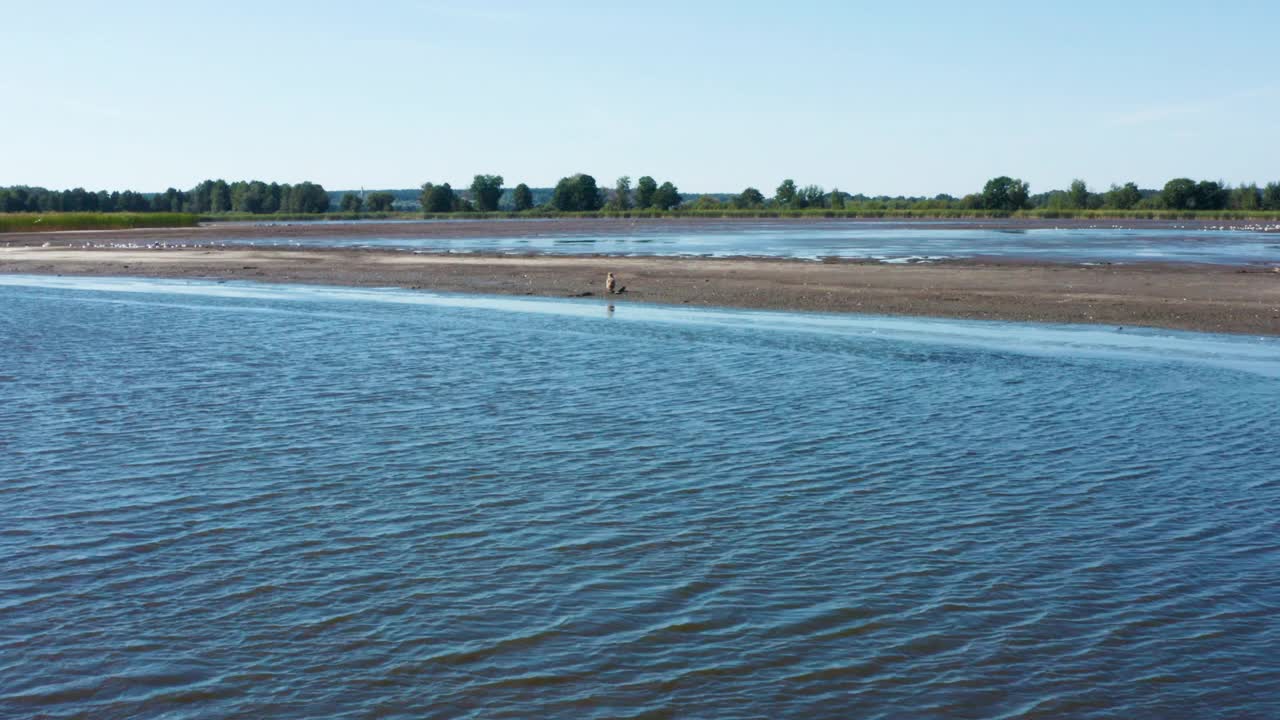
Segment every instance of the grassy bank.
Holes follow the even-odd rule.
[[[695,217],[718,218],[819,218],[966,219],[1016,218],[1035,219],[1200,220],[1243,220],[1280,221],[1280,211],[1218,211],[1108,210],[1054,210],[1042,209],[1018,211],[1013,213],[984,210],[944,209],[863,209],[847,210],[829,209],[795,210],[688,210],[562,213],[551,211],[532,211],[521,213],[461,213],[426,215],[430,218],[545,218],[568,217],[632,218]]]
[[[419,212],[368,212],[284,213],[258,214],[238,212],[229,212],[225,213],[207,213],[199,215],[198,219],[203,222],[244,222],[261,223],[307,221],[343,221],[366,220],[419,220],[423,218],[423,214]],[[484,217],[484,213],[459,213],[440,216],[461,218]],[[502,214],[490,214],[494,217],[500,217]]]
[[[767,219],[774,218],[967,219],[1022,218],[1024,219],[1183,220],[1280,221],[1280,211],[1251,211],[1087,210],[1058,210],[1042,209],[1026,210],[1009,213],[997,211],[960,209],[896,209],[861,208],[857,209],[819,209],[789,210],[769,209],[653,210],[566,212],[538,209],[523,211],[431,213],[409,212],[299,214],[257,215],[238,213],[203,214],[199,219],[206,221],[282,222],[297,221],[348,221],[378,219],[418,220],[423,219],[450,220],[537,219],[572,218],[678,218]]]
[[[169,213],[14,213],[0,215],[0,232],[38,232],[80,230],[116,230],[138,228],[194,227],[199,223],[195,214]]]
[[[1053,219],[1190,221],[1239,221],[1280,222],[1280,212],[1270,211],[1062,210],[1037,209],[1006,213],[995,211],[946,208],[912,209],[857,208],[788,210],[770,209],[706,209],[567,212],[539,209],[522,212],[466,212],[425,214],[417,212],[278,214],[223,213],[199,215],[180,213],[0,213],[0,233],[81,230],[115,230],[135,228],[170,228],[193,227],[200,222],[242,222],[265,223],[309,221],[315,222],[375,220],[452,220],[456,221],[506,219],[609,218],[808,219],[818,218],[853,219],[981,219],[1014,218],[1047,220]]]

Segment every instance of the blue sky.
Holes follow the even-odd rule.
[[[190,187],[206,177],[320,182],[331,189],[417,186],[426,180],[466,185],[475,173],[501,173],[509,184],[551,185],[562,175],[586,171],[606,185],[619,175],[652,175],[690,192],[736,191],[749,184],[771,193],[783,178],[870,194],[964,194],[999,173],[1023,177],[1035,192],[1064,186],[1078,176],[1096,188],[1131,180],[1152,188],[1177,175],[1240,182],[1280,180],[1280,75],[1275,68],[1280,2],[1135,2],[1015,3],[499,2],[386,1],[372,4],[315,2],[119,3],[4,1],[0,31],[0,184],[151,190]]]

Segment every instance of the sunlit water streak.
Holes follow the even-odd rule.
[[[368,290],[187,282],[0,276],[0,332],[0,717],[173,717],[1275,717],[1280,709],[1277,613],[1280,345],[1269,339],[1077,327],[699,310]]]
[[[1237,265],[1280,265],[1280,226],[1269,231],[1195,226],[1158,228],[1090,227],[1033,228],[979,226],[965,227],[963,221],[832,222],[828,225],[744,220],[697,229],[665,229],[658,225],[639,225],[623,232],[612,226],[608,233],[566,232],[549,223],[545,232],[503,237],[409,237],[325,236],[278,240],[269,237],[226,239],[227,244],[371,247],[423,251],[621,255],[746,256],[816,259],[826,257],[879,259],[890,263],[950,258],[998,257],[1060,262],[1180,262]]]

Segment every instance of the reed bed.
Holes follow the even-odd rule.
[[[11,232],[36,232],[90,230],[115,230],[139,228],[195,227],[198,223],[198,218],[195,214],[175,213],[78,213],[20,213],[0,214],[0,233]]]
[[[811,209],[797,210],[775,209],[694,209],[663,211],[653,210],[562,212],[537,209],[523,212],[470,212],[425,214],[403,213],[397,216],[409,218],[450,219],[581,218],[744,218],[749,219],[792,218],[983,219],[1016,218],[1033,219],[1162,220],[1166,221],[1179,220],[1201,221],[1224,220],[1280,221],[1280,211],[1236,211],[1226,210],[1204,211],[1132,210],[1060,210],[1040,209],[1011,212],[964,209],[892,209],[862,208],[857,209]]]
[[[202,215],[179,213],[0,213],[0,233],[82,230],[115,230],[135,228],[171,228],[194,227],[202,221],[267,223],[309,221],[410,220],[430,219],[441,220],[546,219],[563,218],[680,218],[757,219],[815,218],[874,219],[987,219],[1010,218],[1034,219],[1238,221],[1280,222],[1280,211],[1249,211],[1227,210],[1202,211],[1142,210],[1078,210],[1044,209],[1023,210],[1011,213],[987,210],[943,208],[897,209],[889,208],[803,209],[722,209],[647,210],[572,212],[537,209],[521,212],[508,211],[435,213],[405,212],[300,214],[266,214],[222,213]]]
[[[335,211],[323,213],[261,213],[257,214],[241,212],[207,213],[199,215],[199,221],[218,222],[241,222],[266,223],[308,221],[338,221],[395,219],[412,220],[423,219],[422,212],[401,212],[397,211],[379,212],[349,212]],[[480,213],[457,213],[450,216],[468,217],[485,214]]]

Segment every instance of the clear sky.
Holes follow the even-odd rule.
[[[999,173],[1022,177],[1034,192],[1063,187],[1078,176],[1097,190],[1129,179],[1151,188],[1176,175],[1239,182],[1280,180],[1280,2],[1107,2],[663,2],[459,2],[394,0],[372,3],[307,1],[119,2],[0,0],[0,183],[154,191],[190,187],[205,178],[317,181],[331,189],[413,187],[428,180],[466,186],[474,173],[501,173],[509,184],[551,185],[563,175],[586,171],[604,186],[620,175],[652,175],[690,192],[737,191],[750,184],[770,194],[783,178],[870,194],[965,194]]]

